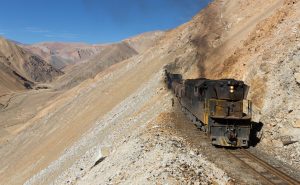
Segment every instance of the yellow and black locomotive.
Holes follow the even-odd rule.
[[[181,74],[173,74],[165,71],[165,81],[169,89],[172,89],[183,109],[188,114],[191,119],[199,128],[207,133],[210,138],[213,145],[220,146],[245,147],[249,146],[249,141],[251,126],[251,116],[252,110],[251,102],[245,99],[249,88],[243,81],[239,81],[232,79],[211,80],[203,78],[183,80]]]

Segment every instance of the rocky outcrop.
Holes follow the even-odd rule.
[[[34,55],[33,55],[29,57],[28,61],[24,64],[24,68],[30,76],[31,79],[36,82],[50,82],[56,77],[63,74],[63,72],[55,68],[49,64],[47,63],[39,57]]]

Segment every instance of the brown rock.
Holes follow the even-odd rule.
[[[109,156],[111,150],[110,147],[103,147],[102,146],[101,151],[102,156],[106,157]]]
[[[297,83],[300,84],[300,73],[295,73],[294,76]]]
[[[300,119],[299,119],[294,122],[292,124],[294,128],[300,128]]]
[[[293,138],[290,136],[282,136],[280,139],[283,145],[285,146],[298,142],[291,139]]]
[[[273,146],[278,148],[283,147],[283,143],[279,140],[272,140]]]

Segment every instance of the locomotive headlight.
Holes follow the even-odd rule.
[[[234,86],[230,86],[230,93],[233,93],[234,91]]]

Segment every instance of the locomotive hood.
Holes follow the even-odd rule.
[[[198,88],[200,93],[205,90],[206,92],[206,97],[209,98],[221,99],[225,100],[238,101],[245,99],[246,99],[248,92],[249,88],[243,81],[239,81],[232,79],[211,80],[203,79],[199,79],[195,84],[195,88]]]

